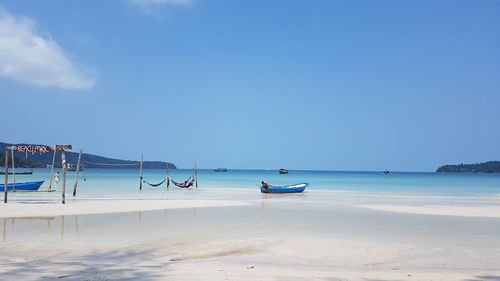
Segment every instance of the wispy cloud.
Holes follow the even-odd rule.
[[[193,0],[129,0],[127,1],[141,8],[144,12],[151,13],[153,12],[156,7],[163,6],[172,5],[185,6],[189,6],[192,4]]]
[[[64,89],[88,89],[93,87],[96,83],[96,79],[92,72],[84,67],[75,65],[65,53],[63,49],[50,37],[40,35],[35,21],[26,17],[17,17],[0,8],[0,76],[10,78],[21,82],[39,86],[54,87],[58,87]]]

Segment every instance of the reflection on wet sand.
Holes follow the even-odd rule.
[[[60,233],[60,241],[63,242],[64,236],[64,216],[61,216],[60,218],[61,222]]]
[[[75,229],[77,237],[77,239],[78,241],[80,237],[79,233],[79,229],[78,216],[76,215],[74,216],[75,222]]]
[[[5,242],[6,240],[6,228],[7,220],[5,217],[3,220],[3,229],[2,234],[3,232],[2,238],[2,242]]]
[[[52,232],[52,222],[58,220],[54,217],[21,217],[17,218],[3,218],[2,229],[2,242],[9,242],[9,237],[17,237],[21,234],[27,233],[24,227],[27,227],[32,230],[34,226],[33,223],[39,221],[47,221],[46,227],[48,236],[51,236]],[[60,241],[63,243],[65,234],[65,216],[60,216],[59,220],[60,232],[59,230]],[[78,217],[76,214],[74,218],[75,233],[78,241],[80,234],[79,228],[80,229]],[[23,225],[23,229],[17,231],[19,221],[24,221]],[[40,236],[42,228],[36,227],[36,232]],[[10,230],[7,228],[10,222]]]

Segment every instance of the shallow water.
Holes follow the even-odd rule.
[[[417,173],[395,172],[386,175],[381,172],[348,172],[326,171],[292,171],[288,174],[282,176],[276,170],[230,170],[226,172],[215,172],[211,170],[199,170],[199,188],[206,189],[257,189],[261,180],[266,180],[274,185],[284,185],[305,182],[310,184],[308,191],[342,190],[375,193],[388,193],[457,196],[500,196],[500,174],[441,173]],[[139,187],[139,171],[135,169],[87,169],[80,173],[78,193],[84,196],[107,195],[130,195],[137,194]],[[35,169],[33,175],[27,176],[16,176],[16,181],[23,181],[46,180],[41,189],[47,189],[50,169]],[[146,169],[144,173],[144,179],[152,183],[157,183],[165,179],[166,170]],[[186,180],[193,174],[191,170],[180,169],[171,171],[172,178],[178,182]],[[164,193],[166,189],[166,183],[156,188],[143,184],[143,193]],[[71,192],[75,179],[75,172],[67,172],[67,193]],[[60,190],[62,185],[61,181],[54,188]],[[175,188],[170,188],[171,192]]]

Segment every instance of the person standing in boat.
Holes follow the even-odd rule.
[[[60,175],[59,171],[57,171],[54,176],[54,181],[55,179],[56,184],[58,184],[60,176]]]

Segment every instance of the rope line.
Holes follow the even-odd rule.
[[[97,165],[114,166],[135,166],[139,164],[139,162],[135,163],[125,164],[119,164],[105,163],[101,163],[89,162],[85,161],[84,163],[88,164]]]

